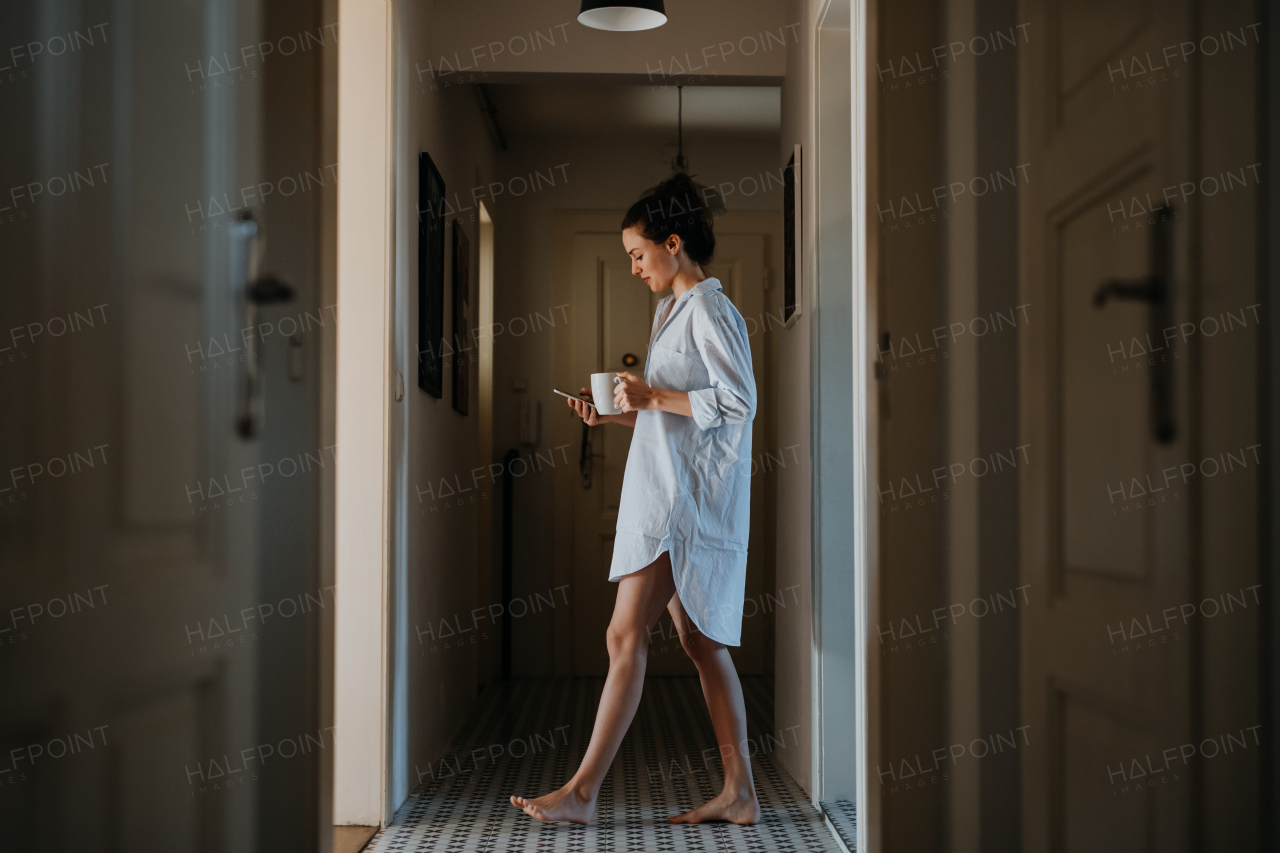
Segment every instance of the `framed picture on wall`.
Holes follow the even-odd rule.
[[[784,328],[790,328],[802,311],[802,265],[800,253],[802,249],[802,213],[801,146],[797,143],[784,171],[784,282],[783,295]]]
[[[469,413],[470,360],[475,348],[471,344],[468,330],[472,327],[469,301],[470,279],[470,254],[469,243],[460,220],[456,218],[453,222],[452,265],[452,359],[453,407],[464,416]]]
[[[435,398],[442,398],[442,369],[444,296],[444,223],[443,214],[445,183],[427,152],[421,152],[419,160],[419,188],[418,207],[419,229],[418,264],[418,384],[421,389]]]

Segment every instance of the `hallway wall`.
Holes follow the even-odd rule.
[[[813,22],[820,0],[790,0],[787,16],[789,22],[798,22],[798,43],[789,46],[782,96],[782,136],[777,156],[782,163],[790,158],[794,144],[802,145],[801,170],[802,190],[801,313],[792,328],[777,334],[773,343],[778,374],[778,406],[777,435],[779,445],[801,444],[801,466],[780,471],[777,489],[777,586],[797,588],[799,607],[776,611],[776,655],[775,728],[796,734],[792,747],[779,753],[779,759],[807,793],[813,794],[812,645],[812,530],[811,471],[812,445],[810,427],[812,374],[810,357],[812,312],[807,300],[815,272],[816,239],[811,223],[816,221],[816,196],[813,170],[808,168],[804,158],[814,151],[814,123],[810,69],[813,55]],[[769,310],[782,310],[782,287],[771,290]]]
[[[417,386],[418,308],[418,153],[427,151],[444,179],[447,198],[469,199],[472,186],[485,184],[494,172],[492,146],[470,90],[433,88],[430,76],[422,79],[416,68],[426,63],[435,25],[432,3],[395,3],[396,63],[395,209],[393,360],[404,376],[405,398],[392,409],[392,451],[407,464],[393,475],[392,588],[390,592],[392,674],[390,719],[391,801],[397,806],[428,772],[429,763],[443,753],[476,696],[477,637],[486,627],[483,615],[477,625],[472,618],[478,579],[476,527],[478,515],[490,503],[493,494],[460,508],[440,499],[440,481],[469,480],[476,465],[478,416],[476,404],[478,365],[471,366],[471,411],[466,417],[452,407],[452,368],[446,355],[441,399],[432,397]],[[471,304],[476,315],[479,225],[475,209],[456,204],[446,208],[444,331],[450,336],[452,313],[452,222],[459,221],[471,248]],[[475,633],[460,632],[461,641],[441,635],[443,620]]]

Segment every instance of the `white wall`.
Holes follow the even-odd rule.
[[[812,647],[812,533],[811,468],[808,464],[778,472],[777,586],[797,585],[800,607],[776,611],[775,727],[785,731],[795,725],[796,747],[776,754],[799,784],[809,793],[813,792]],[[812,307],[809,301],[815,269],[816,241],[811,223],[816,221],[814,169],[802,168],[803,197],[802,312],[793,328],[775,338],[779,397],[778,442],[783,445],[799,443],[812,453],[810,429],[811,337]],[[799,22],[798,44],[790,46],[787,56],[786,79],[783,84],[781,157],[789,157],[793,144],[800,143],[806,155],[814,151],[811,73],[813,5],[809,0],[793,0],[789,5],[787,20]],[[782,299],[779,287],[773,298]]]
[[[395,312],[393,323],[393,358],[405,381],[405,400],[392,404],[390,435],[393,457],[405,460],[391,482],[394,538],[390,546],[392,573],[390,624],[391,647],[389,800],[394,809],[417,784],[431,762],[443,753],[476,696],[477,646],[464,634],[464,643],[431,641],[443,618],[476,628],[471,618],[477,577],[476,529],[478,514],[492,504],[492,496],[447,511],[438,496],[440,479],[469,481],[477,462],[478,406],[478,362],[471,364],[471,411],[465,417],[452,407],[452,368],[446,357],[442,398],[436,399],[417,387],[418,313],[418,154],[426,150],[442,174],[447,196],[469,199],[471,187],[490,181],[494,149],[471,91],[465,89],[435,90],[419,81],[414,64],[423,62],[434,32],[433,3],[399,2],[394,4],[395,25],[394,252]],[[479,222],[474,206],[457,213],[471,246],[471,315],[478,316],[478,268]],[[445,236],[445,337],[452,335],[452,214]]]

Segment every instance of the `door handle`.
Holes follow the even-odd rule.
[[[581,487],[585,490],[590,490],[593,484],[594,459],[605,459],[605,454],[594,454],[591,436],[591,429],[584,420],[582,426],[582,437],[579,467]]]
[[[581,485],[584,490],[588,490],[592,487],[593,471],[593,459],[592,444],[590,438],[590,428],[583,420],[579,468],[580,469]]]
[[[1158,339],[1164,329],[1171,327],[1172,241],[1173,210],[1166,204],[1154,211],[1155,217],[1151,240],[1151,274],[1141,279],[1130,280],[1112,279],[1103,283],[1094,294],[1093,303],[1099,310],[1111,299],[1124,299],[1145,301],[1150,305],[1149,317],[1150,331],[1148,340]],[[1153,427],[1156,440],[1162,444],[1172,443],[1176,434],[1173,409],[1173,362],[1165,357],[1153,366],[1150,373],[1150,389],[1153,417]]]
[[[245,287],[245,298],[255,305],[273,304],[290,301],[294,295],[294,288],[271,274],[255,279],[247,283]]]
[[[250,210],[241,213],[231,227],[231,291],[236,303],[236,315],[241,321],[241,330],[252,330],[247,340],[241,335],[245,345],[244,364],[237,396],[236,431],[242,439],[248,440],[256,436],[259,419],[259,408],[261,387],[257,338],[257,314],[259,305],[277,304],[291,300],[294,295],[294,288],[274,275],[259,276],[258,272],[262,249],[261,228]]]

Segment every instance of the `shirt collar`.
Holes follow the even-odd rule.
[[[655,342],[678,311],[680,303],[693,294],[700,294],[723,290],[718,278],[710,277],[700,282],[685,292],[672,306],[665,319],[653,338]],[[669,295],[661,301],[671,299],[673,295]]]
[[[680,301],[693,294],[701,294],[709,292],[722,290],[722,286],[718,279],[714,277],[710,277],[700,282],[680,296]]]

